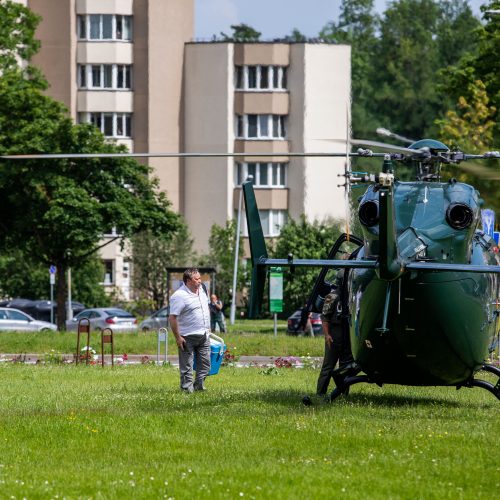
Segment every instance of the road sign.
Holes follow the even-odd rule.
[[[270,308],[270,312],[275,313],[283,311],[283,273],[281,268],[270,268],[269,288]]]
[[[51,265],[49,268],[49,272],[52,276],[53,275],[56,273],[57,269],[55,265]]]

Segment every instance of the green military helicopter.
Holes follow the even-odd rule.
[[[452,179],[446,183],[441,180],[441,165],[482,158],[500,158],[498,151],[474,156],[451,150],[441,142],[425,138],[396,153],[376,153],[362,148],[349,156],[382,157],[382,171],[377,175],[346,171],[346,185],[368,184],[366,191],[360,200],[358,214],[363,238],[344,234],[335,242],[326,260],[298,259],[291,255],[284,259],[269,259],[267,253],[251,180],[243,185],[253,269],[249,316],[256,317],[260,312],[267,268],[271,266],[291,267],[314,266],[322,268],[305,309],[319,312],[322,301],[333,285],[325,279],[330,269],[345,269],[343,283],[339,291],[344,327],[348,329],[355,365],[344,371],[338,369],[335,377],[336,387],[329,396],[331,400],[348,393],[350,386],[360,383],[393,384],[422,386],[482,387],[500,399],[500,369],[485,361],[497,340],[500,310],[500,262],[496,241],[479,229],[481,219],[480,202],[475,188]],[[394,174],[397,163],[415,167],[415,181],[401,183]],[[342,245],[348,241],[357,247],[346,260],[338,258]],[[495,385],[475,377],[481,369],[499,377]]]

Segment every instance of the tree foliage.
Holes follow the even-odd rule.
[[[233,32],[231,35],[228,35],[222,32],[221,31],[221,36],[224,41],[231,42],[238,42],[242,43],[249,42],[256,42],[260,40],[261,32],[255,31],[257,30],[246,24],[242,23],[237,25],[232,25],[230,26]]]
[[[33,300],[43,299],[48,300],[50,296],[50,289],[48,267],[19,249],[3,254],[0,258],[0,293],[1,297],[20,298],[25,298]],[[96,255],[92,255],[78,267],[72,270],[72,300],[80,302],[89,307],[101,307],[110,305],[110,298],[99,283],[103,281],[104,270],[102,262]]]
[[[271,253],[273,257],[280,258],[292,254],[294,258],[307,259],[322,259],[326,258],[333,244],[341,233],[340,224],[332,221],[320,221],[309,222],[303,214],[298,220],[289,219],[287,223],[282,227],[280,235]],[[284,274],[284,315],[288,315],[297,309],[303,307],[307,300],[319,271],[318,269],[298,268],[293,273],[289,272]]]
[[[213,266],[216,268],[216,282],[214,291],[223,302],[227,308],[230,304],[232,300],[234,261],[236,242],[236,235],[237,221],[233,219],[227,221],[224,227],[214,224],[211,228],[209,240],[209,251],[208,255],[202,256],[200,260],[200,265]],[[242,261],[244,253],[242,238],[240,238],[237,278],[237,284],[236,288],[237,292],[242,292],[246,284],[246,270]]]
[[[133,286],[141,302],[148,304],[155,309],[159,309],[164,306],[167,300],[168,286],[166,268],[171,267],[192,267],[196,257],[193,248],[193,239],[186,224],[181,221],[177,230],[167,239],[155,236],[150,229],[137,234],[132,238],[133,256]]]
[[[322,30],[319,35],[321,39],[334,43],[351,45],[351,70],[352,92],[352,114],[353,134],[357,137],[366,136],[367,132],[374,130],[378,125],[376,116],[371,116],[366,105],[367,101],[372,95],[371,82],[373,78],[372,74],[374,70],[375,60],[375,52],[377,41],[376,32],[380,21],[378,16],[373,13],[373,0],[341,0],[339,22],[330,21]]]
[[[494,117],[496,113],[496,108],[489,105],[489,100],[484,83],[480,80],[470,83],[464,93],[469,97],[459,96],[456,110],[449,110],[444,119],[435,121],[439,128],[440,139],[450,147],[477,154],[485,151],[493,144],[493,129],[495,124]]]
[[[83,265],[97,248],[100,236],[116,226],[123,238],[127,238],[148,227],[166,236],[178,227],[178,216],[171,211],[165,194],[158,191],[158,182],[150,177],[150,168],[130,159],[108,159],[9,160],[0,162],[0,248],[7,251],[19,249],[33,257],[33,261],[47,266],[53,264],[57,266],[57,295],[58,309],[63,312],[66,295],[65,273],[68,267],[77,268]],[[10,67],[11,59],[7,57],[6,66],[0,68],[0,154],[47,153],[108,153],[125,152],[124,148],[108,142],[96,128],[90,125],[74,125],[62,105],[42,93],[44,82],[38,75],[24,71],[21,67]],[[16,33],[25,29],[17,20],[22,17],[30,18],[25,8],[23,15],[0,17],[0,34]],[[28,24],[26,32],[19,36],[30,49],[20,55],[29,56],[36,48],[36,44],[29,46],[32,24]],[[59,328],[64,325],[65,313],[58,316]],[[37,19],[31,18],[34,27]]]
[[[500,51],[500,15],[486,15],[486,11],[500,10],[500,1],[496,0],[486,4],[481,7],[485,17],[485,23],[477,26],[474,32],[476,42],[470,51],[463,54],[461,58],[440,72],[439,79],[439,89],[442,95],[450,96],[451,102],[449,110],[459,112],[457,108],[463,100],[470,102],[476,101],[475,94],[478,80],[484,87],[490,106],[495,108],[493,115],[485,117],[486,120],[492,120],[495,124],[493,130],[491,143],[484,146],[489,149],[498,144],[500,137],[500,126],[498,118],[498,114],[500,107],[500,61],[498,55]]]
[[[40,21],[40,17],[19,3],[8,0],[3,0],[0,4],[0,66],[2,70],[13,69],[18,69],[20,61],[29,61],[34,54],[39,50],[40,44],[34,37],[36,29]],[[31,67],[25,66],[25,71],[32,71]]]

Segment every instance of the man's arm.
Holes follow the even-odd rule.
[[[322,320],[322,326],[323,332],[325,339],[326,344],[327,342],[328,347],[331,347],[333,340],[330,334],[329,329],[329,321]]]
[[[185,339],[180,335],[178,326],[177,317],[178,316],[170,314],[169,318],[169,322],[177,344],[180,349],[184,351],[185,343]]]

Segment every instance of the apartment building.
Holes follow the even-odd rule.
[[[179,151],[181,146],[182,90],[184,44],[193,38],[194,14],[194,0],[18,0],[43,18],[35,35],[41,42],[41,49],[32,62],[41,68],[50,85],[48,94],[65,104],[75,121],[92,123],[112,140],[126,145],[132,152]],[[130,300],[130,270],[129,252],[124,252],[116,240],[115,230],[110,227],[110,234],[103,236],[103,243],[113,242],[102,250],[102,257],[106,270],[102,286]],[[150,159],[149,163],[153,168],[175,209],[180,210],[181,186],[179,159]]]
[[[296,152],[321,153],[342,151],[349,132],[350,88],[350,46],[319,43],[186,43],[184,89],[184,146],[186,151],[227,152],[246,153],[242,158],[187,158],[184,164],[184,214],[201,248],[206,248],[211,224],[223,225],[227,219],[236,217],[241,182],[252,174],[265,237],[277,236],[287,217],[297,218],[304,213],[309,220],[346,217],[343,190],[337,186],[344,181],[337,176],[344,171],[344,159],[300,157],[289,157],[288,153]],[[265,159],[253,154],[269,152],[278,155]]]
[[[227,158],[148,159],[175,209],[185,216],[199,251],[207,251],[210,228],[214,223],[223,225],[237,214],[241,182],[252,174],[266,237],[276,237],[286,219],[304,214],[311,220],[328,217],[341,218],[345,215],[343,192],[338,186],[344,167],[344,159],[289,157],[290,152],[319,152],[340,151],[349,132],[348,113],[350,106],[350,46],[319,43],[261,43],[193,42],[194,0],[18,0],[43,18],[36,35],[41,41],[41,50],[34,59],[50,83],[49,94],[66,105],[75,121],[92,123],[111,139],[126,145],[132,152],[238,152],[246,155],[237,159]],[[131,300],[129,250],[123,251],[115,241],[104,248],[101,254],[106,270],[102,285]],[[116,239],[115,230],[110,228],[110,234],[103,236],[103,243]],[[269,151],[277,155],[267,159],[251,155]]]

